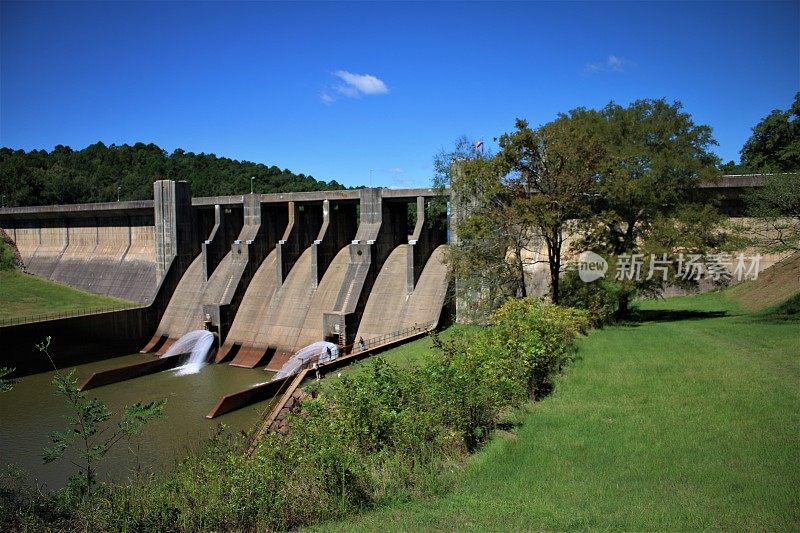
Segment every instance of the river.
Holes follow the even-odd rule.
[[[182,375],[175,369],[86,391],[88,395],[102,400],[115,414],[109,422],[115,424],[126,405],[166,398],[165,419],[151,421],[130,444],[123,439],[97,466],[99,481],[123,482],[136,472],[147,473],[169,468],[201,445],[223,423],[229,432],[249,430],[270,405],[264,402],[209,420],[204,417],[221,396],[269,380],[272,374],[264,371],[212,364],[202,367],[198,373]],[[60,488],[78,468],[69,461],[78,459],[74,453],[46,466],[42,460],[42,449],[50,444],[48,434],[53,430],[64,431],[69,425],[63,417],[70,413],[63,398],[57,396],[51,383],[54,372],[48,372],[20,378],[12,390],[0,394],[0,467],[12,464],[19,466],[28,474],[28,482],[53,490]],[[135,354],[73,367],[79,383],[96,371],[152,360],[152,355]]]

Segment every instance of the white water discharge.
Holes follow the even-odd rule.
[[[323,363],[334,360],[338,357],[339,353],[337,345],[329,342],[319,341],[303,348],[293,355],[281,368],[273,377],[271,381],[295,374],[305,367],[309,367],[316,362]]]
[[[186,363],[177,368],[176,375],[184,375],[197,373],[206,364],[209,352],[213,345],[214,341],[214,337],[212,333],[206,330],[196,330],[185,334],[172,345],[162,357],[167,357],[189,355]]]

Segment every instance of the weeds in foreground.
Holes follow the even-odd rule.
[[[96,398],[88,398],[87,394],[79,389],[73,370],[66,374],[59,371],[49,353],[50,336],[35,346],[49,360],[55,371],[52,383],[58,396],[62,397],[71,410],[71,414],[64,416],[69,426],[63,431],[54,431],[49,434],[52,446],[43,451],[43,459],[46,464],[62,458],[69,447],[77,447],[82,464],[71,461],[79,469],[79,473],[69,479],[68,490],[84,497],[91,493],[96,482],[96,463],[100,460],[116,445],[124,439],[130,439],[139,434],[147,423],[156,418],[164,418],[165,399],[146,403],[139,402],[126,408],[113,430],[106,423],[114,415],[103,402]]]
[[[245,452],[248,442],[243,436],[227,436],[221,431],[208,442],[205,450],[182,461],[173,471],[120,486],[104,486],[92,492],[93,464],[129,427],[122,423],[108,436],[101,435],[100,424],[111,416],[108,410],[75,391],[71,375],[58,380],[59,392],[74,409],[69,431],[53,435],[56,456],[75,440],[87,465],[80,465],[81,497],[66,501],[67,489],[44,501],[42,509],[26,507],[16,525],[27,520],[42,524],[41,516],[50,515],[53,529],[81,529],[86,527],[106,531],[288,530],[400,501],[437,495],[447,490],[469,453],[485,443],[493,429],[504,426],[509,411],[547,392],[551,376],[572,358],[574,337],[588,326],[585,314],[528,299],[510,302],[494,314],[488,327],[469,332],[448,344],[435,339],[436,350],[423,361],[398,367],[379,357],[364,364],[366,369],[355,376],[347,376],[300,404],[300,412],[289,417],[289,434],[268,433],[251,459]]]

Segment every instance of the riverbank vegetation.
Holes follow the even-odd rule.
[[[574,340],[587,326],[584,313],[527,299],[511,301],[494,314],[489,327],[467,330],[450,339],[433,338],[437,349],[402,368],[387,363],[381,356],[366,363],[357,376],[343,378],[303,403],[300,413],[291,417],[289,434],[271,433],[261,442],[254,457],[246,456],[247,439],[219,434],[202,453],[185,459],[175,470],[122,486],[100,486],[95,492],[77,497],[69,486],[52,496],[19,487],[2,490],[1,523],[5,528],[66,529],[190,531],[238,529],[289,529],[351,514],[397,501],[443,493],[458,474],[469,454],[479,449],[496,428],[510,424],[514,409],[550,391],[553,377],[574,356]]]
[[[454,531],[609,530],[638,531],[691,530],[745,530],[796,531],[800,526],[800,500],[796,489],[800,484],[800,334],[797,296],[757,311],[743,312],[737,292],[723,291],[696,296],[641,302],[638,307],[639,321],[593,331],[578,341],[578,361],[556,380],[554,394],[518,412],[518,425],[513,433],[497,432],[481,452],[471,458],[452,491],[440,498],[401,502],[340,522],[328,522],[317,529],[329,531]]]

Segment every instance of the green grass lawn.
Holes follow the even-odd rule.
[[[597,529],[646,530],[800,530],[800,328],[797,323],[772,320],[765,314],[746,314],[722,292],[700,296],[642,303],[642,323],[596,330],[579,342],[579,358],[560,378],[552,395],[520,412],[520,425],[511,433],[499,431],[485,448],[472,457],[453,490],[439,500],[403,502],[341,522],[321,525],[321,529],[344,531],[359,530],[476,530],[499,531]]]
[[[122,306],[133,307],[139,304],[111,297],[98,295],[86,292],[33,275],[23,273],[16,270],[0,271],[0,320],[12,318],[30,317],[41,314],[49,315],[56,313],[75,311],[88,308],[95,308],[118,307]]]

